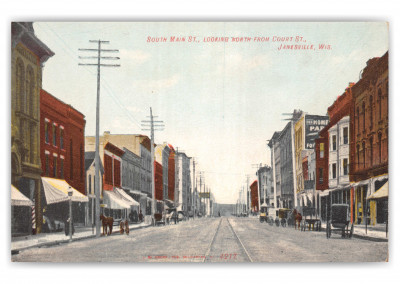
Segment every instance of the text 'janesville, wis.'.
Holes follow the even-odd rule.
[[[171,36],[167,37],[163,36],[159,37],[148,36],[146,39],[146,43],[168,43],[166,42],[175,43],[252,43],[273,43],[277,44],[277,49],[280,50],[332,50],[332,45],[324,43],[312,44],[308,42],[303,36],[260,36],[250,37],[246,36],[234,37],[230,37],[222,36],[224,37],[212,36],[201,37],[199,36]]]

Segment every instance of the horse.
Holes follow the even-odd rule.
[[[128,236],[129,234],[129,222],[127,218],[125,221],[121,221],[120,224],[120,233],[121,235],[124,234],[125,231]]]
[[[130,231],[129,226],[129,222],[126,218],[125,223],[125,231],[128,236]]]
[[[125,225],[124,221],[121,221],[120,224],[120,233],[121,235],[124,234],[124,229]]]
[[[112,217],[105,217],[103,214],[102,216],[101,214],[100,219],[102,222],[103,231],[103,235],[111,235],[112,233],[113,224],[114,220]],[[109,229],[108,231],[107,229],[107,225]]]
[[[300,212],[295,211],[298,213],[295,215],[295,229],[299,228],[300,230],[300,227],[302,219],[302,214],[301,216]]]

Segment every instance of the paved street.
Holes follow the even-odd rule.
[[[12,256],[12,261],[45,262],[83,262],[87,261],[110,262],[252,262],[336,262],[385,261],[387,257],[388,242],[376,242],[354,238],[350,239],[341,239],[339,235],[334,234],[330,240],[326,238],[325,232],[305,232],[297,231],[292,228],[283,228],[261,223],[255,218],[223,218],[200,219],[192,220],[169,226],[151,227],[131,232],[130,236],[124,235],[117,235],[95,239],[83,240],[51,247],[34,248],[22,251],[18,254]]]

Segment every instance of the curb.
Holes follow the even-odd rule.
[[[354,232],[353,233],[352,237],[355,238],[371,241],[378,242],[388,242],[388,238],[375,237],[362,235],[358,234]],[[326,232],[326,227],[321,227],[321,233],[322,231]],[[339,235],[340,235],[340,232],[333,231],[332,233]]]
[[[48,247],[55,246],[64,243],[69,243],[69,239],[65,240],[60,240],[48,242],[46,242],[25,247],[17,249],[12,249],[11,251],[11,255],[15,255],[22,251],[29,249],[35,248]],[[85,236],[74,238],[73,237],[72,242],[84,240],[94,238],[97,236],[95,235],[88,235],[90,236]],[[151,224],[143,226],[134,228],[130,228],[130,231],[140,230],[141,229],[146,228],[151,226]],[[120,234],[119,230],[115,230],[111,235],[111,236],[115,234]]]

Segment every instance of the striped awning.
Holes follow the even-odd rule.
[[[34,205],[32,201],[20,192],[17,188],[12,185],[11,186],[11,205],[14,206],[32,206]]]
[[[112,209],[130,209],[131,205],[131,204],[122,198],[121,195],[113,191],[104,190],[103,194],[104,198],[103,199],[103,203],[106,204],[107,208]]]
[[[140,206],[139,202],[138,202],[135,200],[124,191],[123,189],[119,188],[115,188],[115,192],[120,195],[123,200],[127,202],[132,206],[136,206],[136,207]]]
[[[52,204],[62,202],[69,201],[68,190],[71,189],[72,191],[72,195],[71,200],[74,202],[88,202],[88,197],[81,193],[77,190],[69,185],[65,180],[46,177],[41,177],[44,190],[46,200],[47,204]]]

